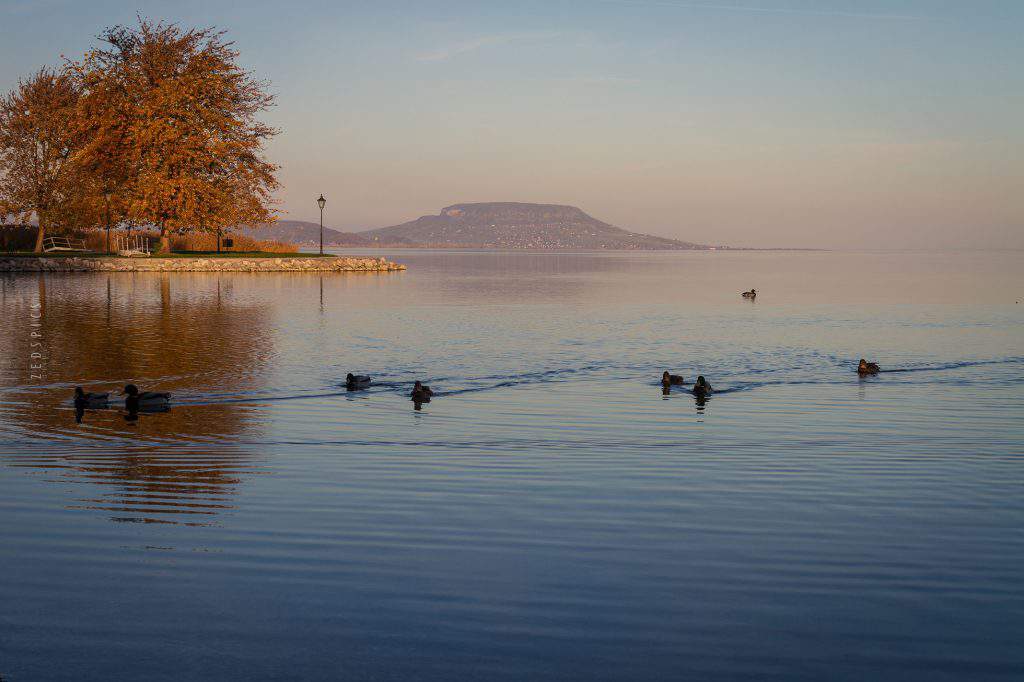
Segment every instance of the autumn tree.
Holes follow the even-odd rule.
[[[42,251],[47,228],[68,228],[74,204],[88,205],[88,198],[81,195],[89,183],[79,176],[79,169],[74,160],[79,142],[74,121],[79,94],[75,81],[68,73],[44,68],[29,78],[20,80],[16,88],[0,99],[0,205],[23,221],[35,214],[38,223],[35,252]]]
[[[87,142],[79,159],[105,186],[115,188],[122,216],[129,221],[159,227],[161,239],[160,252],[169,250],[169,234],[199,229],[212,230],[242,224],[273,222],[271,206],[277,167],[263,159],[263,144],[277,132],[256,117],[273,104],[264,84],[237,65],[238,54],[216,29],[184,29],[174,24],[141,20],[136,28],[114,27],[101,34],[103,46],[88,53],[74,68],[83,90],[79,119]]]
[[[95,197],[102,197],[103,221],[104,226],[114,216],[114,223],[124,222],[124,208],[130,188],[131,154],[127,110],[128,101],[125,84],[113,68],[85,70],[82,62],[68,62],[69,71],[76,75],[82,95],[79,99],[75,120],[82,147],[76,159],[77,163],[93,185]]]

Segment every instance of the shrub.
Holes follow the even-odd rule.
[[[298,251],[298,246],[289,243],[271,240],[258,240],[245,235],[233,234],[223,234],[222,238],[222,251],[256,251],[280,253],[289,253]],[[171,251],[216,251],[216,234],[205,233],[171,235]],[[99,230],[83,234],[88,250],[103,252],[106,248],[106,240],[105,231]],[[146,236],[152,249],[155,247],[160,235],[156,230],[134,230],[131,234],[135,236]],[[127,230],[113,230],[111,236],[112,247],[116,249],[118,237],[128,236]],[[224,238],[231,238],[234,243],[230,249],[223,247]]]
[[[12,225],[6,224],[0,226],[0,249],[6,252],[25,251],[31,251],[35,245],[37,227],[29,225]]]
[[[233,240],[231,251],[259,251],[279,253],[294,252],[298,251],[298,247],[294,244],[272,240],[259,240],[246,235],[236,234],[222,235],[222,240],[227,237]],[[206,233],[185,234],[171,235],[171,247],[173,251],[216,251],[216,234]]]

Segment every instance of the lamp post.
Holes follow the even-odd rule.
[[[326,201],[322,194],[321,194],[317,201],[320,209],[320,255],[323,255],[323,213]]]
[[[106,250],[109,255],[111,252],[111,232],[110,209],[110,201],[112,193],[109,189],[104,191],[104,195],[106,208]]]

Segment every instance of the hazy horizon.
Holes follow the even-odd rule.
[[[1024,249],[1024,135],[1019,127],[1024,111],[1024,46],[1019,39],[1024,7],[1016,3],[890,2],[677,2],[673,0],[518,3],[514,5],[308,2],[298,13],[279,3],[95,2],[0,0],[0,22],[18,29],[4,41],[0,88],[7,92],[22,75],[82,54],[104,27],[145,17],[226,29],[245,67],[269,81],[279,102],[266,118],[283,132],[268,148],[268,158],[281,166],[281,219],[318,221],[317,195],[328,197],[324,224],[351,232],[402,223],[459,202],[510,201],[575,205],[596,218],[626,229],[701,243],[757,247]]]

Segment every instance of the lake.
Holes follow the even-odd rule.
[[[409,267],[397,273],[11,274],[0,276],[0,670],[4,682],[51,680],[1014,680],[1024,679],[1024,309],[1024,253],[823,252],[514,253],[375,251]],[[128,382],[173,394],[171,410],[129,417],[116,402],[76,417],[71,390],[116,391]],[[663,371],[708,378],[716,392],[703,402],[681,388],[664,395],[658,380]],[[415,378],[432,386],[436,396],[417,410],[407,395]],[[348,393],[343,382],[348,371],[374,375],[370,390]],[[859,379],[854,367],[861,356],[882,364],[882,374]]]

